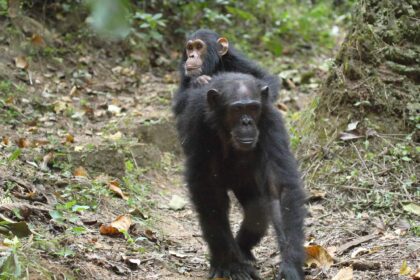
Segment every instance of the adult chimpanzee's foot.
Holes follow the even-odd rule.
[[[254,266],[248,263],[232,263],[226,266],[212,267],[210,271],[209,279],[216,279],[223,278],[235,280],[257,280],[261,279],[258,272]]]

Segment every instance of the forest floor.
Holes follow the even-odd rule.
[[[171,96],[177,85],[177,74],[171,70],[159,75],[138,70],[135,60],[125,59],[119,47],[75,34],[70,35],[55,34],[52,39],[54,47],[46,45],[42,37],[29,38],[6,20],[0,22],[0,185],[0,266],[5,279],[127,279],[205,279],[209,267],[206,248],[182,178],[183,160],[177,140],[171,110]],[[307,279],[419,279],[411,276],[419,264],[420,240],[409,229],[411,224],[407,220],[392,213],[373,216],[369,209],[356,213],[336,207],[335,197],[325,185],[315,190],[307,189],[309,216],[306,220],[306,240],[313,258],[308,259]],[[279,58],[276,63],[284,65],[282,73],[287,82],[281,93],[280,107],[289,116],[307,107],[326,73],[325,57],[308,54]],[[273,234],[272,229],[255,250],[261,275],[265,279],[272,279],[280,260]],[[235,200],[231,212],[232,227],[235,232],[240,222],[241,212]],[[124,234],[111,236],[115,228],[123,230]],[[354,278],[345,278],[351,272]]]

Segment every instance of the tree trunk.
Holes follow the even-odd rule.
[[[361,0],[356,5],[353,17],[353,26],[342,45],[333,67],[325,84],[322,89],[316,114],[319,119],[333,116],[337,116],[341,123],[368,118],[379,126],[379,130],[384,133],[394,133],[404,131],[411,131],[419,126],[420,100],[420,1],[414,0]],[[419,135],[417,130],[417,140]]]

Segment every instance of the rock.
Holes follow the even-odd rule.
[[[141,142],[147,143],[151,143],[158,147],[160,151],[165,152],[172,152],[178,154],[182,153],[181,152],[174,121],[162,120],[161,122],[154,124],[150,125],[146,125],[142,124],[135,128],[132,132]]]
[[[184,209],[187,203],[187,201],[183,198],[177,195],[173,195],[171,201],[169,203],[169,208],[176,211]]]
[[[158,163],[161,159],[162,154],[161,152],[157,146],[153,144],[137,144],[130,147],[133,156],[135,160],[137,165],[140,167],[148,167],[152,166],[153,163]]]
[[[108,147],[99,147],[92,151],[86,151],[74,152],[69,155],[69,159],[70,163],[74,166],[82,166],[89,171],[89,174],[93,175],[102,173],[119,178],[122,178],[125,174],[125,159],[124,154],[120,151],[116,149]]]

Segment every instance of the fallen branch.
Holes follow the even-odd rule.
[[[344,244],[337,249],[337,253],[335,254],[339,255],[343,254],[346,251],[352,248],[357,246],[362,243],[366,242],[375,238],[379,235],[376,234],[372,234],[372,235],[363,236],[353,240],[349,242]]]
[[[345,267],[352,266],[354,270],[364,271],[369,270],[378,270],[381,268],[381,264],[378,262],[374,262],[363,260],[346,260],[335,265],[341,267]]]

